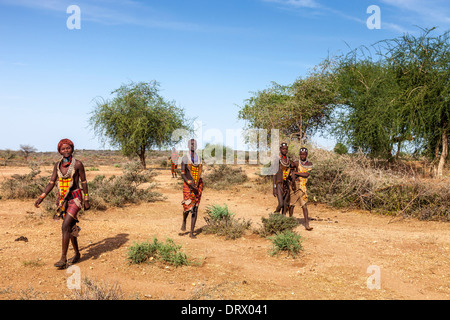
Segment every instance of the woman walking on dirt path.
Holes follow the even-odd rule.
[[[69,264],[73,264],[79,261],[80,255],[77,238],[80,229],[77,225],[78,221],[77,216],[82,207],[84,197],[84,209],[87,210],[90,208],[85,170],[81,161],[77,160],[73,157],[74,145],[72,141],[68,139],[62,139],[58,144],[58,151],[63,157],[56,163],[50,180],[42,195],[35,201],[35,207],[39,208],[39,206],[56,184],[58,189],[57,212],[57,216],[63,219],[62,228],[62,254],[60,260],[53,265],[61,270]],[[75,252],[75,256],[67,261],[67,253],[70,240]],[[81,180],[81,190],[79,180]]]
[[[294,209],[296,204],[300,204],[301,208],[302,208],[305,222],[304,223],[305,229],[309,231],[313,229],[309,225],[309,221],[307,204],[308,200],[307,193],[306,184],[313,168],[313,163],[307,160],[308,150],[307,148],[301,148],[299,151],[299,161],[294,162],[294,167],[292,173],[292,180],[290,196],[289,211],[289,216],[293,216]]]
[[[191,139],[189,142],[189,153],[183,156],[181,164],[181,176],[184,182],[183,185],[183,201],[181,202],[183,206],[183,220],[181,230],[186,232],[186,221],[190,211],[191,213],[191,220],[190,237],[195,239],[194,230],[198,214],[198,210],[203,190],[203,181],[201,177],[202,169],[202,164],[200,158],[195,151],[197,147],[196,139]]]

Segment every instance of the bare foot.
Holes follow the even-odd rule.
[[[66,260],[62,258],[62,259],[55,263],[54,266],[58,268],[59,269],[63,269],[65,268],[67,264]]]
[[[80,255],[81,257],[80,253],[77,253],[77,254],[68,260],[68,263],[69,265],[77,263],[80,259]]]

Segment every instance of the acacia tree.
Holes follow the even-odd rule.
[[[344,100],[344,107],[334,127],[334,131],[340,139],[351,145],[354,149],[359,148],[372,156],[392,158],[393,145],[397,145],[397,158],[403,142],[407,141],[418,149],[422,149],[428,154],[433,154],[438,163],[437,174],[442,175],[445,162],[448,155],[449,117],[450,113],[449,92],[450,85],[449,62],[449,32],[439,36],[431,36],[432,29],[423,32],[420,36],[404,35],[398,38],[382,41],[374,45],[379,60],[374,61],[364,48],[355,50],[340,58],[334,71],[340,93]]]
[[[114,147],[118,147],[125,156],[138,155],[142,165],[146,169],[145,152],[155,147],[160,148],[178,143],[172,140],[172,133],[178,129],[190,130],[191,125],[185,115],[183,109],[175,106],[175,102],[164,99],[159,92],[160,85],[156,80],[148,83],[142,82],[124,85],[111,93],[115,96],[111,99],[98,101],[90,119],[90,125],[96,134],[103,142],[107,142]]]
[[[21,143],[20,148],[22,153],[23,153],[25,161],[28,161],[28,157],[30,154],[31,153],[38,151],[37,150],[36,148],[30,145],[22,145]]]
[[[283,135],[291,139],[298,138],[302,144],[308,135],[311,135],[323,127],[329,122],[332,111],[335,105],[339,104],[339,97],[330,75],[322,69],[320,72],[313,72],[304,79],[300,78],[290,85],[280,85],[274,82],[270,88],[252,94],[254,95],[246,100],[244,105],[239,112],[238,118],[247,121],[247,125],[246,129],[266,129],[269,133],[271,129],[279,129]]]
[[[402,141],[402,136],[407,130],[408,121],[399,115],[401,107],[396,98],[398,94],[398,88],[395,83],[393,70],[387,67],[385,61],[374,61],[369,58],[360,59],[358,49],[340,59],[338,66],[334,70],[338,87],[343,103],[334,121],[333,132],[339,140],[351,146],[353,150],[360,150],[374,157],[392,158],[393,145],[397,141]]]
[[[442,176],[448,153],[450,128],[450,30],[438,36],[432,35],[435,28],[423,30],[422,34],[417,37],[407,34],[395,39],[387,40],[383,42],[386,46],[384,57],[391,67],[396,70],[396,81],[402,89],[402,95],[401,99],[405,109],[411,121],[411,132],[414,136],[418,147],[423,149],[425,153],[432,157],[437,165],[437,176]]]

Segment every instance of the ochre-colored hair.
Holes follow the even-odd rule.
[[[74,143],[69,139],[62,139],[58,144],[58,152],[60,152],[60,150],[63,144],[67,144],[71,146],[72,150],[73,153],[74,149]]]

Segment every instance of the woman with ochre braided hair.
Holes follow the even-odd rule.
[[[83,205],[83,197],[84,199],[84,211],[90,208],[85,170],[81,161],[77,160],[73,157],[74,145],[72,141],[68,139],[63,139],[58,144],[58,152],[62,155],[62,159],[55,164],[53,172],[49,182],[42,195],[35,201],[35,206],[38,207],[47,195],[54,187],[56,183],[58,189],[57,212],[57,216],[63,219],[62,228],[62,252],[61,259],[55,263],[55,267],[62,269],[69,264],[73,264],[79,261],[80,255],[77,238],[80,228],[76,225],[78,221],[77,215]],[[67,253],[70,240],[75,252],[75,256],[67,261]],[[81,190],[79,180],[81,180]]]

